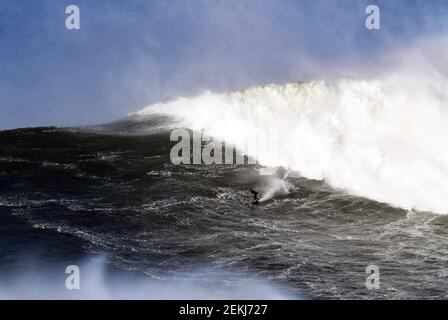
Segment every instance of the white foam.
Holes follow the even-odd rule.
[[[278,196],[284,196],[289,194],[296,189],[293,184],[292,184],[284,179],[280,179],[280,178],[273,176],[269,176],[271,177],[268,177],[267,183],[264,187],[263,185],[262,195],[259,202],[263,202],[271,199]]]
[[[280,139],[274,150],[272,145],[258,150],[255,156],[262,165],[273,167],[280,166],[293,170],[310,179],[325,179],[332,187],[341,188],[354,194],[407,209],[448,213],[448,82],[446,77],[433,70],[419,75],[397,73],[375,80],[342,80],[331,82],[313,82],[302,84],[295,83],[252,88],[244,91],[221,94],[208,92],[193,98],[180,98],[169,103],[152,105],[136,114],[143,115],[162,113],[179,117],[182,125],[193,130],[204,130],[206,134],[216,137],[243,149],[246,143],[253,140],[254,133],[264,139],[277,135]]]

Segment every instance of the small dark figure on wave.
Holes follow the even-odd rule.
[[[251,188],[250,190],[253,196],[254,200],[252,203],[252,204],[257,205],[259,204],[258,193],[259,192],[257,192],[253,189]]]

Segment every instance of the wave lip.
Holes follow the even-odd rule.
[[[295,171],[306,178],[324,180],[332,186],[358,196],[362,196],[408,210],[429,211],[436,213],[448,213],[448,105],[448,80],[438,73],[419,77],[396,73],[380,80],[351,80],[343,79],[333,82],[294,83],[253,88],[238,92],[217,94],[210,92],[191,98],[179,98],[171,102],[149,106],[134,115],[141,116],[160,114],[175,116],[179,119],[179,124],[193,130],[202,130],[206,134],[232,144],[243,151],[255,132],[267,141],[273,133],[281,138],[273,153],[272,145],[248,155],[254,157],[264,166],[281,166]]]

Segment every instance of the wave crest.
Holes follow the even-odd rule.
[[[232,144],[243,151],[255,132],[267,141],[274,134],[280,138],[279,143],[258,151],[255,156],[261,165],[268,166],[281,166],[295,171],[309,179],[323,179],[333,187],[343,189],[350,193],[403,208],[440,213],[448,213],[448,80],[434,71],[430,76],[417,76],[404,73],[391,75],[381,80],[342,80],[331,82],[294,83],[251,88],[243,91],[219,94],[208,92],[193,98],[180,98],[174,101],[150,106],[140,111],[136,115],[166,114],[176,116],[182,125],[193,130],[203,130],[206,134]]]

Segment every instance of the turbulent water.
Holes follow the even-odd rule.
[[[208,134],[233,144],[240,150],[246,150],[264,166],[281,166],[299,172],[301,176],[311,179],[325,180],[333,187],[343,189],[354,194],[403,208],[448,214],[448,148],[446,142],[448,138],[448,79],[437,73],[431,77],[406,79],[404,74],[390,76],[383,80],[360,81],[344,80],[333,83],[318,82],[268,86],[227,94],[207,93],[192,99],[183,98],[169,103],[151,106],[141,111],[137,115],[160,113],[169,114],[180,118],[183,125],[194,130],[203,130]],[[263,141],[253,152],[245,146],[254,144],[255,139]]]
[[[448,214],[448,152],[446,145],[448,116],[445,78],[436,83],[420,81],[418,90],[404,90],[395,86],[395,81],[379,81],[296,84],[263,87],[227,94],[211,94],[152,106],[124,120],[102,126],[83,128],[34,128],[0,132],[0,246],[1,296],[34,296],[25,285],[15,286],[28,270],[48,275],[49,268],[29,265],[51,264],[54,269],[100,255],[107,266],[121,275],[130,273],[139,280],[120,280],[129,293],[139,288],[139,297],[246,298],[448,298]],[[251,155],[259,164],[173,165],[170,159],[170,149],[176,142],[169,139],[173,127],[183,127],[208,134],[243,149],[254,133],[263,138],[276,134],[276,150],[259,148]],[[380,289],[366,290],[366,267],[374,264],[380,269]],[[259,190],[263,201],[258,205],[252,205],[251,188]],[[260,175],[260,169],[279,168],[273,175]],[[148,287],[141,288],[141,282],[149,279]]]

